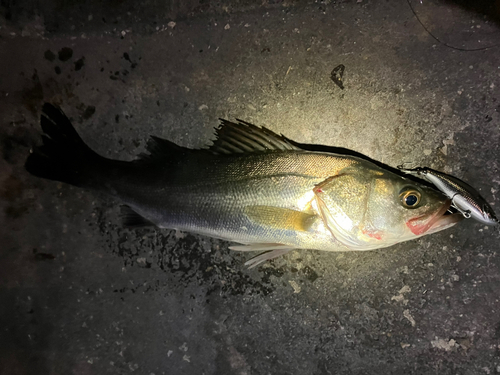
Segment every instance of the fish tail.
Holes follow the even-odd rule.
[[[25,167],[28,172],[38,177],[59,181],[77,186],[88,187],[90,181],[92,180],[93,174],[99,164],[106,164],[107,159],[99,155],[89,148],[80,137],[74,128],[67,116],[57,107],[49,103],[45,103],[42,109],[42,113],[40,122],[44,135],[42,135],[43,144],[33,149],[26,162]]]

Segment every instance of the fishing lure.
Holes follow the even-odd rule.
[[[431,183],[444,194],[452,200],[452,207],[462,213],[465,218],[472,218],[486,225],[497,225],[499,222],[492,208],[480,194],[473,187],[461,180],[453,176],[426,167],[422,167],[411,169],[404,168],[403,165],[397,166],[402,172],[420,177]]]

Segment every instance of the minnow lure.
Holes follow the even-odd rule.
[[[422,167],[411,169],[406,169],[401,165],[397,168],[405,173],[421,177],[431,183],[452,200],[452,206],[462,213],[465,218],[472,218],[486,225],[497,225],[499,222],[492,208],[480,194],[473,187],[461,180],[455,177],[426,167]]]

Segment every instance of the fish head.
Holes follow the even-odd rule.
[[[386,247],[401,242],[409,240],[428,234],[434,233],[452,226],[462,219],[462,214],[446,214],[452,201],[438,191],[419,183],[379,168],[362,168],[358,168],[329,178],[314,188],[317,206],[325,225],[334,237],[348,248],[354,250],[367,250]]]

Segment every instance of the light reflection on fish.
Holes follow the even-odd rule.
[[[437,188],[452,200],[452,206],[462,213],[465,218],[472,218],[486,225],[496,225],[499,223],[493,209],[486,201],[473,187],[461,180],[453,176],[426,167],[422,167],[411,169],[405,169],[402,165],[397,167],[403,172],[421,177],[435,185]]]
[[[382,167],[377,163],[358,156],[311,150],[325,146],[301,145],[271,131],[244,122],[232,123],[224,120],[216,132],[218,138],[209,149],[196,150],[185,148],[163,139],[152,137],[147,144],[148,155],[139,155],[138,159],[129,162],[107,159],[94,152],[84,143],[62,111],[50,104],[44,104],[41,120],[43,145],[37,147],[27,159],[26,168],[33,175],[103,192],[128,205],[126,224],[136,225],[151,224],[164,228],[182,230],[240,243],[231,249],[246,251],[266,251],[246,263],[252,267],[294,249],[313,249],[331,251],[370,250],[386,247],[451,227],[463,218],[460,214],[446,215],[452,201],[438,191]]]

